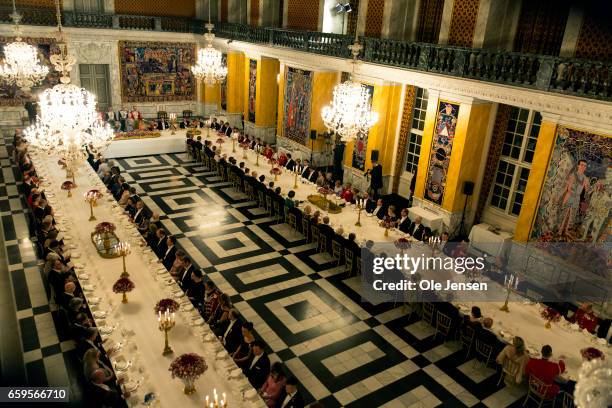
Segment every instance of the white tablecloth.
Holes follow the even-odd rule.
[[[540,312],[543,307],[540,303],[522,302],[509,302],[510,313],[499,310],[503,303],[495,302],[484,302],[460,304],[463,312],[468,313],[472,306],[479,306],[484,317],[490,317],[494,320],[493,331],[506,342],[511,343],[514,336],[519,336],[523,338],[532,356],[538,357],[542,346],[546,344],[551,345],[553,352],[553,360],[563,359],[566,365],[566,375],[575,380],[582,362],[580,350],[589,347],[594,347],[608,354],[609,347],[606,341],[598,338],[585,331],[580,331],[572,328],[563,318],[557,323],[551,323],[551,329],[544,328],[546,321],[541,317]]]
[[[104,156],[108,158],[115,158],[163,154],[182,152],[185,151],[186,129],[178,129],[173,136],[170,130],[161,131],[161,136],[156,138],[129,139],[125,140],[116,140],[112,141],[108,149],[104,152]]]
[[[422,222],[424,226],[429,227],[433,231],[438,231],[438,234],[442,232],[443,225],[443,221],[442,217],[427,209],[420,207],[412,206],[414,207],[409,208],[409,218],[413,221],[418,216],[422,217]]]
[[[128,401],[131,406],[141,404],[146,393],[155,392],[160,407],[191,407],[202,406],[206,394],[212,395],[214,389],[227,393],[230,407],[244,406],[265,407],[264,402],[255,395],[254,401],[243,401],[242,391],[246,389],[247,398],[255,392],[243,376],[236,380],[230,380],[229,375],[236,367],[218,341],[204,342],[202,337],[211,333],[207,326],[196,326],[192,323],[204,323],[196,311],[177,312],[177,324],[169,334],[170,344],[174,350],[174,355],[165,357],[161,355],[164,345],[163,333],[159,331],[154,307],[158,300],[173,296],[178,287],[175,283],[168,285],[166,281],[171,278],[168,273],[158,274],[161,265],[148,250],[144,251],[137,245],[142,239],[108,194],[93,209],[98,221],[89,221],[89,205],[83,200],[83,193],[94,187],[107,191],[89,166],[82,166],[76,179],[78,186],[70,199],[59,187],[65,179],[65,172],[56,164],[57,160],[42,154],[32,154],[38,173],[44,177],[45,188],[50,202],[55,210],[60,228],[69,244],[76,247],[71,251],[82,286],[95,285],[92,294],[85,293],[87,299],[97,298],[101,300],[96,310],[107,312],[106,318],[96,318],[96,326],[101,327],[116,327],[104,345],[108,348],[121,341],[124,346],[114,359],[130,359],[135,362],[127,374],[129,381],[143,381],[141,385]],[[123,241],[132,242],[133,253],[127,257],[127,269],[135,286],[135,290],[128,294],[129,303],[121,304],[121,295],[112,292],[112,285],[119,277],[122,270],[122,258],[104,259],[99,256],[92,244],[90,234],[100,221],[111,221],[117,226],[116,235]],[[173,358],[191,351],[206,358],[208,369],[196,382],[197,393],[190,396],[183,395],[183,385],[179,379],[172,379],[168,368]],[[226,360],[216,360],[218,351]],[[88,280],[81,279],[83,274],[90,275]]]
[[[503,231],[498,232],[497,234],[489,230],[490,224],[482,223],[473,226],[469,234],[470,248],[473,248],[481,252],[485,252],[493,256],[498,256],[506,254],[511,244],[512,236],[510,233]]]

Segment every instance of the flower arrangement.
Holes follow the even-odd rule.
[[[327,187],[321,187],[316,191],[320,194],[324,195],[333,194],[333,190]]]
[[[410,240],[404,237],[399,237],[394,243],[395,247],[400,250],[402,250],[402,251],[410,248],[411,246]]]
[[[87,191],[87,195],[95,197],[97,199],[101,198],[103,195],[101,191],[97,189],[89,189],[91,190]]]
[[[551,326],[551,322],[557,322],[560,320],[561,316],[559,312],[554,309],[550,307],[546,307],[541,311],[541,315],[547,322],[545,326],[546,328],[550,328]]]
[[[217,144],[223,144],[225,141],[223,137],[219,137],[216,141]]]
[[[243,142],[238,145],[243,149],[246,150],[250,148],[250,143],[246,142]]]
[[[98,224],[97,224],[95,228],[94,232],[98,234],[109,234],[114,232],[116,228],[116,227],[113,223],[109,222],[102,222]]]
[[[168,312],[171,313],[177,312],[180,306],[175,300],[169,298],[165,298],[158,301],[158,302],[155,307],[154,310],[156,314]]]
[[[274,167],[270,170],[270,174],[274,175],[276,176],[281,174],[282,172],[282,170],[278,167]]]
[[[580,351],[581,355],[585,361],[590,361],[596,359],[600,359],[605,360],[605,355],[603,352],[596,348],[592,347],[588,347],[581,350]]]
[[[126,303],[128,302],[127,298],[126,293],[131,292],[135,287],[134,283],[130,279],[126,277],[122,277],[117,280],[113,285],[112,289],[114,293],[122,293],[123,295],[122,303]]]
[[[75,187],[73,182],[69,180],[67,180],[62,183],[61,188],[63,190],[70,190],[74,188]]]
[[[184,394],[193,394],[195,391],[194,381],[208,369],[205,359],[197,354],[193,353],[187,353],[181,355],[171,362],[169,369],[173,378],[179,378],[185,382]]]

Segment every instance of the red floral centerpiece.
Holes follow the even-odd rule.
[[[318,193],[323,195],[325,196],[333,193],[333,190],[327,187],[321,187],[317,190],[318,192]]]
[[[114,232],[116,228],[116,227],[113,223],[109,222],[102,222],[98,224],[97,224],[94,231],[98,234],[109,234]]]
[[[546,307],[541,311],[541,315],[547,322],[545,325],[546,329],[551,327],[551,322],[557,322],[559,321],[561,316],[559,312],[554,309],[550,307]]]
[[[67,180],[62,183],[61,188],[63,190],[67,190],[68,192],[68,197],[71,197],[72,195],[71,190],[75,188],[76,187],[74,183],[72,181],[68,180]]]
[[[126,294],[134,289],[136,285],[128,278],[124,277],[118,279],[113,285],[112,289],[114,293],[123,293],[122,303],[128,303],[128,300]]]
[[[96,206],[96,201],[102,198],[103,194],[100,190],[96,189],[89,189],[85,194],[85,198],[87,201],[91,201],[92,205],[92,206]]]
[[[184,383],[184,393],[188,395],[195,393],[195,388],[194,381],[208,369],[205,359],[199,355],[194,353],[186,353],[176,358],[170,365],[169,370],[171,372],[172,378],[180,378]]]
[[[271,174],[274,175],[274,181],[277,181],[280,174],[282,174],[282,171],[280,167],[276,167],[275,165],[270,171]]]
[[[596,348],[592,347],[588,347],[581,350],[580,351],[581,355],[585,361],[590,361],[596,359],[600,359],[605,360],[605,355],[603,352]]]
[[[410,248],[411,246],[410,240],[404,237],[401,237],[394,242],[395,247],[398,249],[403,252],[405,250]]]
[[[223,137],[219,137],[216,141],[216,143],[220,145],[224,143],[225,141]]]
[[[156,314],[164,314],[167,310],[170,314],[175,312],[179,310],[180,305],[175,300],[168,298],[164,298],[164,299],[159,300],[154,309]]]

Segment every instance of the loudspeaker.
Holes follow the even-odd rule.
[[[312,140],[316,140],[317,138],[317,131],[315,130],[311,130],[310,133],[310,139]]]
[[[470,181],[465,181],[463,187],[463,194],[465,194],[467,196],[471,196],[473,193],[474,187],[474,183]]]
[[[371,158],[370,156],[371,161],[375,161],[378,162],[379,155],[379,151],[377,150],[372,150],[371,153]]]

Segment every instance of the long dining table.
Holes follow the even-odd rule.
[[[530,355],[537,358],[543,344],[551,344],[556,358],[562,356],[566,364],[566,377],[576,380],[582,361],[580,350],[590,347],[596,347],[608,355],[609,345],[605,339],[600,339],[584,330],[563,320],[552,324],[550,329],[545,327],[546,322],[540,315],[543,305],[531,300],[519,293],[513,291],[509,298],[509,312],[500,311],[507,290],[504,286],[483,275],[479,281],[486,283],[497,295],[475,294],[472,301],[464,295],[458,300],[450,300],[462,314],[468,315],[472,306],[480,306],[484,316],[493,318],[494,322],[493,331],[503,343],[511,344],[513,336],[521,336],[526,342]],[[273,166],[266,158],[252,149],[243,150],[235,141],[224,139],[218,155],[233,156],[238,162],[243,161],[250,170],[266,176],[266,182],[274,181],[274,187],[281,187],[281,196],[286,197],[288,192],[292,190],[296,193],[294,199],[301,201],[300,208],[309,205],[330,218],[330,224],[335,230],[342,229],[342,235],[346,238],[351,231],[356,234],[356,241],[362,245],[369,239],[375,243],[373,250],[378,253],[385,252],[389,257],[401,252],[392,245],[400,237],[406,238],[413,244],[407,254],[416,257],[431,253],[429,245],[415,241],[409,236],[396,229],[389,229],[387,236],[378,218],[361,211],[361,226],[355,226],[358,216],[358,208],[347,203],[341,208],[341,213],[330,213],[309,202],[308,195],[318,195],[318,186],[283,168],[281,173],[276,178],[270,172]],[[438,281],[448,279],[457,282],[466,282],[466,277],[447,270],[438,277]],[[210,141],[219,148],[216,142],[220,136],[206,128],[203,132],[203,139]],[[330,199],[333,203],[341,204],[342,200],[332,195]],[[446,256],[438,251],[438,256]]]
[[[79,169],[75,178],[77,187],[71,191],[71,197],[60,187],[66,179],[66,172],[57,164],[57,160],[43,152],[31,152],[31,157],[42,180],[42,185],[67,246],[85,299],[90,308],[118,378],[124,378],[122,386],[131,395],[125,399],[129,406],[141,406],[147,394],[153,393],[155,399],[151,406],[170,407],[202,407],[206,397],[216,390],[219,396],[225,393],[228,407],[266,407],[264,403],[188,299],[144,242],[134,225],[114,200],[92,168],[86,164]],[[103,221],[115,223],[118,240],[131,244],[131,252],[125,260],[129,278],[135,283],[135,289],[127,294],[128,303],[122,303],[121,295],[113,292],[112,287],[123,270],[121,257],[109,259],[101,257],[94,246],[91,235],[96,225]],[[205,358],[208,368],[195,382],[196,394],[185,395],[181,379],[171,377],[169,367],[173,359],[185,353],[196,353]],[[155,305],[161,298],[174,298],[182,306],[176,314],[176,325],[169,333],[169,342],[174,354],[163,356],[164,334],[159,328]],[[83,195],[91,189],[99,189],[104,195],[92,209],[96,220],[90,220],[90,207]]]

